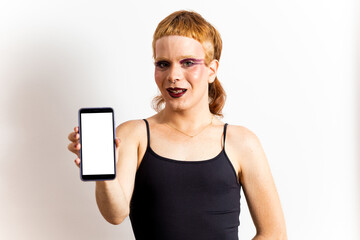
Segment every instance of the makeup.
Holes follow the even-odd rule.
[[[190,67],[194,65],[204,64],[204,59],[189,58],[185,58],[179,61],[180,65],[184,65],[186,67]],[[159,59],[159,60],[155,62],[155,66],[161,69],[165,69],[169,67],[170,67],[171,64],[172,63],[164,59]]]
[[[187,62],[191,62],[193,66],[194,65],[201,64],[205,61],[203,59],[187,58],[186,59],[182,59],[180,62],[180,64],[183,64]]]
[[[184,95],[187,90],[188,89],[178,88],[167,88],[167,90],[170,96],[174,98],[178,98]]]

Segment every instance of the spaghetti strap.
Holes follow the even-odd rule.
[[[150,134],[148,121],[146,119],[142,119],[145,121],[147,130],[147,147],[151,146],[150,145]]]
[[[226,133],[228,123],[225,123],[224,128],[224,137],[223,148],[225,148],[225,145]]]
[[[181,160],[164,157],[155,153],[148,145],[147,149],[136,172],[133,193],[129,206],[130,210],[129,215],[135,239],[140,240],[154,239],[159,240],[178,239],[195,240],[202,239],[221,239],[238,240],[238,233],[240,209],[241,184],[238,180],[236,170],[223,149],[217,156],[210,159],[202,159]],[[220,145],[226,138],[227,125],[223,124],[223,134],[219,133],[222,125],[217,125],[218,129],[217,140]],[[149,123],[145,120],[149,138],[150,134]],[[172,145],[169,151],[177,147]],[[196,151],[196,144],[191,151]],[[191,221],[188,220],[191,215]]]

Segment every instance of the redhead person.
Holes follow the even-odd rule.
[[[153,39],[153,55],[155,62],[155,81],[161,94],[153,99],[153,105],[157,113],[149,118],[125,121],[116,128],[116,144],[117,176],[115,180],[96,182],[96,199],[98,207],[103,217],[112,224],[120,224],[129,215],[136,239],[177,240],[201,240],[205,239],[228,240],[238,239],[238,232],[240,208],[240,191],[242,187],[256,230],[255,240],[287,239],[285,222],[280,201],[265,154],[259,140],[255,134],[245,127],[225,123],[220,120],[223,116],[222,111],[226,96],[217,75],[222,47],[222,41],[217,30],[198,13],[189,11],[178,11],[171,14],[161,21],[155,31]],[[75,162],[79,168],[79,137],[78,126],[69,135],[70,142],[68,149],[77,155]]]

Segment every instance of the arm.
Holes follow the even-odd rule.
[[[96,201],[99,209],[103,217],[110,223],[116,225],[121,223],[125,219],[128,214],[128,203],[124,192],[121,188],[121,186],[117,178],[116,180],[98,181],[96,183],[96,188],[95,192],[96,196]]]
[[[97,181],[95,193],[96,195],[96,201],[99,209],[102,215],[108,222],[116,225],[121,223],[129,214],[130,199],[132,195],[137,167],[138,151],[139,142],[138,135],[136,133],[141,125],[141,120],[134,120],[132,121],[128,121],[123,123],[116,128],[116,134],[117,138],[120,138],[119,145],[117,149],[117,174],[116,179],[107,181]]]
[[[241,149],[239,159],[241,172],[240,179],[249,208],[257,232],[253,240],[286,240],[287,237],[285,221],[280,201],[274,182],[267,159],[259,140],[256,135],[249,130],[243,127],[240,127],[237,132],[241,139],[238,144],[239,149]]]

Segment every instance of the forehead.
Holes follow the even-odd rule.
[[[166,36],[157,40],[155,44],[155,53],[156,58],[166,58],[171,59],[176,58],[180,56],[189,56],[204,57],[205,55],[204,50],[202,44],[198,41],[192,38],[181,36]]]

